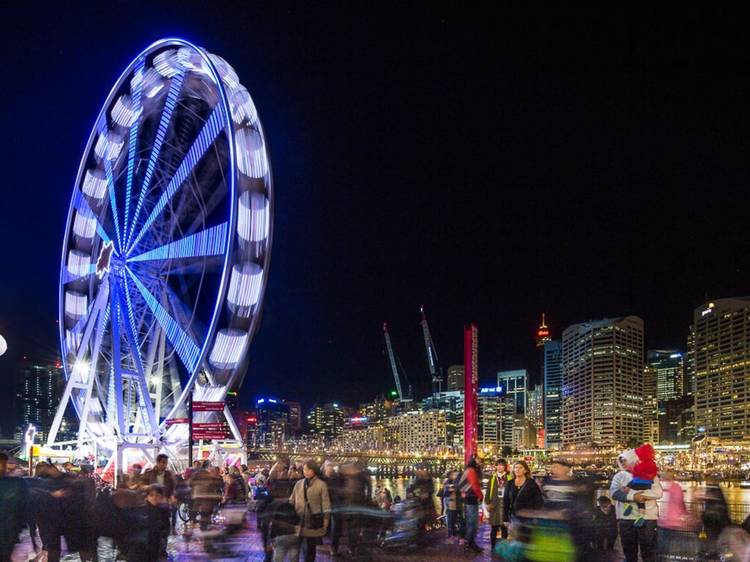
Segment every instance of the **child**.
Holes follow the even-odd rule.
[[[593,548],[597,551],[613,550],[617,535],[617,524],[616,515],[609,497],[603,495],[597,499],[598,506],[593,515],[594,527]]]
[[[657,475],[658,470],[655,461],[655,452],[653,448],[650,444],[645,444],[635,449],[635,452],[638,457],[638,461],[632,470],[633,477],[628,485],[628,489],[641,491],[650,489]],[[639,515],[634,523],[634,527],[642,527],[645,521],[644,515],[645,503],[636,503],[639,510]],[[623,513],[627,516],[632,512],[633,506],[628,504]]]

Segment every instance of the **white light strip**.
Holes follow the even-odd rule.
[[[248,334],[244,331],[233,329],[223,329],[217,333],[215,342],[209,358],[209,363],[214,366],[223,369],[228,369],[236,367],[240,360],[244,351],[247,342]]]
[[[235,141],[237,148],[237,165],[240,171],[245,175],[252,178],[264,178],[268,172],[268,167],[265,149],[262,138],[259,132],[253,129],[242,128],[235,131]]]
[[[251,193],[245,192],[239,198],[240,203],[238,213],[238,234],[242,240],[252,242],[259,242],[268,239],[270,222],[268,202],[265,196],[260,193]]]

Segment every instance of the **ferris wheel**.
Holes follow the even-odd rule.
[[[67,384],[48,438],[48,445],[54,445],[67,404],[72,404],[79,418],[77,445],[88,443],[111,453],[124,446],[165,448],[180,456],[187,446],[188,427],[172,421],[186,418],[188,396],[197,401],[223,402],[228,391],[239,386],[247,365],[247,350],[258,326],[270,259],[273,204],[271,168],[263,129],[251,97],[231,66],[225,60],[181,39],[168,38],[152,44],[136,57],[115,83],[96,120],[78,170],[66,224],[59,287],[59,326],[61,351]]]

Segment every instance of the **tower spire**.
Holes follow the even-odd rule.
[[[536,341],[536,347],[540,348],[544,346],[544,343],[551,340],[550,330],[546,324],[546,319],[545,314],[546,313],[542,312],[542,317],[541,324],[537,330]]]

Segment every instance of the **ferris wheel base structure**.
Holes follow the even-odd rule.
[[[238,389],[249,364],[248,349],[259,324],[270,262],[273,214],[273,182],[265,135],[255,105],[233,68],[224,60],[183,39],[169,38],[152,43],[131,62],[113,86],[92,128],[75,181],[64,236],[59,287],[59,330],[66,386],[46,443],[53,448],[74,446],[81,458],[93,456],[116,475],[136,460],[153,463],[156,454],[164,451],[177,466],[184,466],[189,456],[188,408],[192,401],[223,403],[228,391]],[[226,422],[230,435],[209,445],[214,453],[242,450],[242,437],[226,406],[221,410],[195,412],[191,421],[206,427]],[[79,419],[77,439],[67,442],[56,441],[64,415],[71,407]],[[203,443],[193,443],[193,459],[203,457]]]

